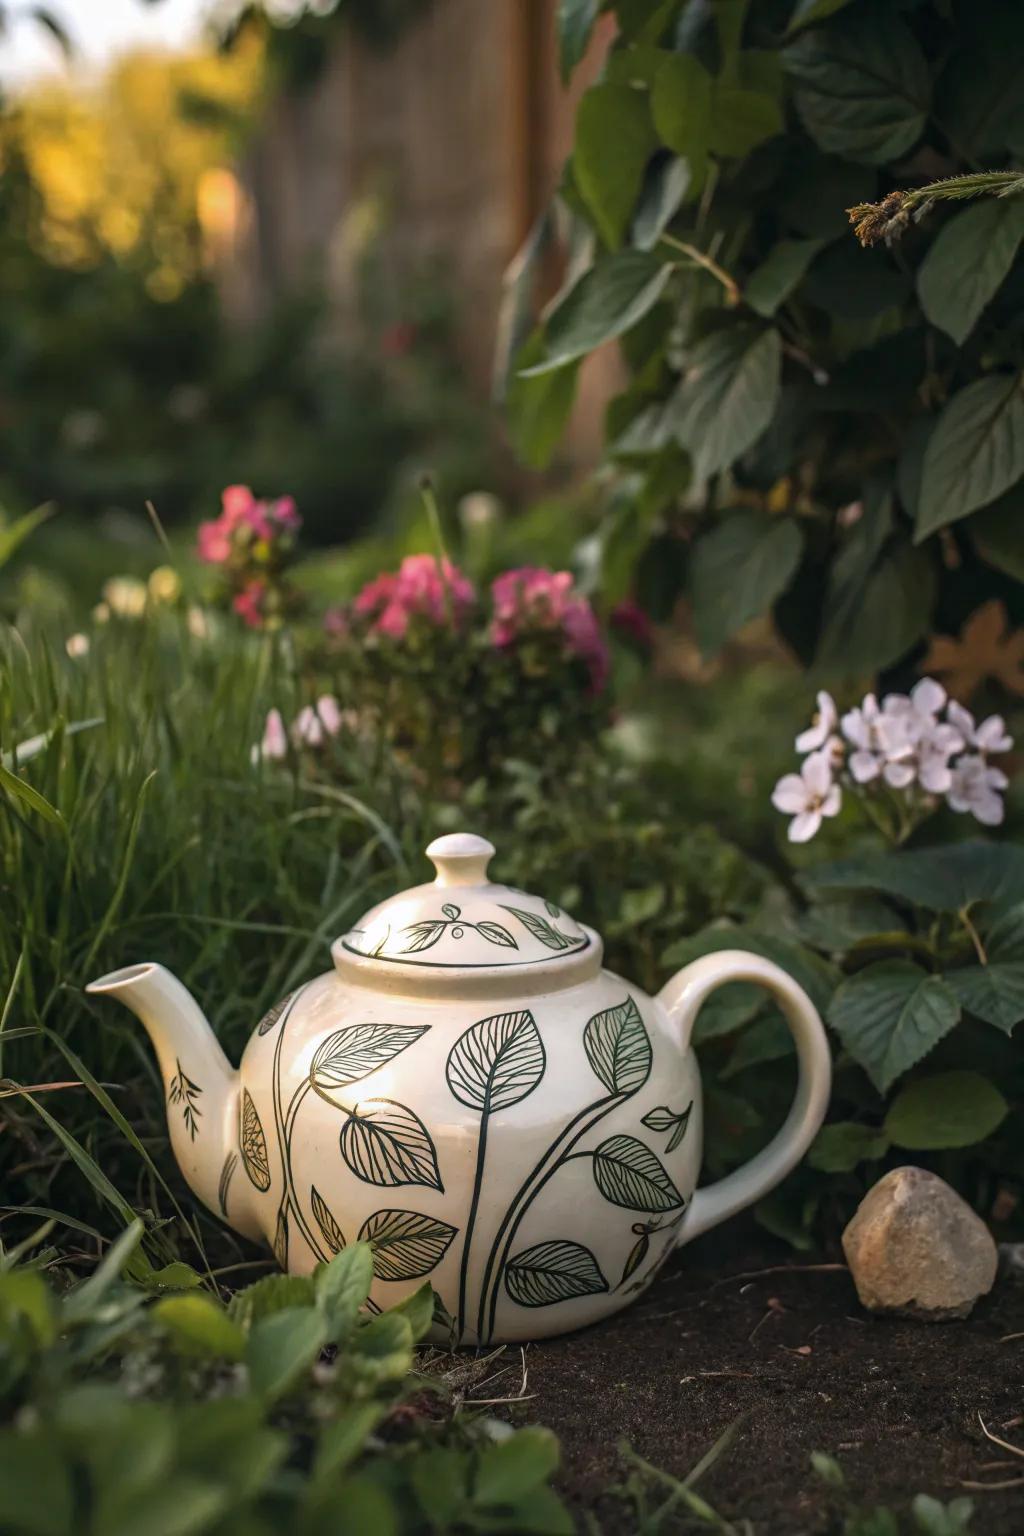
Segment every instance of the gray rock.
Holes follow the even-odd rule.
[[[870,1310],[902,1313],[934,1321],[967,1317],[977,1299],[991,1289],[997,1273],[997,1247],[985,1224],[948,1184],[936,1175],[911,1165],[890,1171],[868,1192],[842,1236],[843,1248],[862,1304]]]

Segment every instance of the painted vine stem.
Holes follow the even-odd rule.
[[[513,1243],[524,1218],[540,1191],[573,1154],[578,1142],[614,1109],[634,1095],[647,1082],[652,1066],[652,1051],[649,1037],[633,998],[628,995],[622,1004],[594,1015],[584,1029],[584,1047],[591,1069],[609,1092],[579,1112],[562,1130],[519,1187],[499,1226],[486,1263],[480,1295],[477,1328],[479,1341],[487,1342],[493,1334],[501,1282],[506,1273]]]

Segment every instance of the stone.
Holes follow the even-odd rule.
[[[912,1165],[891,1170],[868,1192],[842,1235],[843,1248],[862,1304],[871,1311],[903,1313],[936,1322],[966,1317],[979,1297],[989,1292],[997,1275],[997,1247],[986,1225],[949,1185],[937,1175]]]

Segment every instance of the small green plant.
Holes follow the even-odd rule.
[[[971,1536],[974,1505],[971,1499],[962,1497],[945,1504],[929,1495],[919,1493],[911,1501],[907,1518],[903,1521],[891,1507],[879,1505],[870,1508],[858,1506],[851,1497],[843,1469],[833,1457],[821,1452],[813,1452],[810,1459],[814,1475],[829,1492],[840,1513],[842,1536]]]
[[[415,1351],[432,1321],[433,1298],[426,1284],[399,1306],[376,1316],[362,1315],[374,1269],[368,1244],[353,1245],[308,1277],[273,1275],[235,1293],[227,1305],[184,1263],[156,1272],[140,1254],[141,1220],[128,1227],[87,1279],[57,1288],[46,1278],[55,1256],[45,1245],[52,1222],[0,1259],[0,1477],[3,1529],[19,1536],[101,1536],[133,1529],[204,1536],[277,1529],[283,1521],[302,1536],[329,1528],[345,1536],[491,1531],[571,1536],[572,1522],[548,1483],[559,1462],[555,1438],[539,1427],[512,1431],[479,1416],[453,1412],[443,1372],[418,1369]]]

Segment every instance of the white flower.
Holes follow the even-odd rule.
[[[832,767],[828,753],[822,750],[807,757],[799,773],[788,774],[778,781],[772,795],[772,804],[780,811],[794,817],[788,830],[788,837],[791,842],[807,842],[818,830],[824,817],[836,816],[841,808],[841,790],[832,780]]]
[[[907,789],[917,780],[928,793],[946,793],[950,782],[949,758],[965,745],[959,731],[947,724],[940,724],[937,717],[947,699],[944,689],[932,679],[921,679],[909,696],[897,694],[886,696],[880,709],[874,696],[868,694],[859,710],[850,711],[842,720],[844,733],[857,750],[850,757],[850,772],[857,783],[868,783],[881,776],[892,789]]]
[[[937,724],[931,732],[919,741],[916,754],[916,764],[917,776],[922,788],[928,793],[941,795],[948,792],[952,784],[951,756],[962,750],[965,744],[963,737],[951,724]]]
[[[261,759],[280,760],[286,758],[288,747],[287,736],[283,720],[279,710],[273,708],[266,717],[263,737],[261,743],[252,747],[251,759],[254,764],[258,764]]]
[[[826,691],[820,691],[817,695],[817,711],[813,718],[812,725],[797,737],[795,743],[796,750],[801,753],[809,753],[817,751],[825,746],[835,729],[838,719],[837,709],[833,699]]]
[[[1013,740],[1008,733],[1002,716],[993,714],[977,726],[972,714],[963,706],[954,701],[950,701],[947,712],[949,720],[961,734],[966,745],[976,748],[982,754],[1007,752],[1013,747]]]
[[[880,711],[874,694],[867,694],[860,707],[847,712],[842,718],[841,727],[846,739],[855,749],[849,759],[849,769],[856,783],[867,783],[878,777],[885,762],[885,754],[878,732]]]
[[[889,756],[894,760],[906,755],[925,736],[930,735],[937,723],[937,717],[947,698],[945,690],[934,679],[925,678],[916,684],[910,695],[891,694],[884,699],[879,727],[880,737]]]
[[[1004,808],[1001,793],[1008,785],[1007,777],[1001,770],[990,767],[982,755],[964,754],[954,766],[951,777],[951,785],[947,797],[949,806],[956,812],[970,812],[983,825],[996,826],[1003,822]]]
[[[88,655],[90,648],[90,639],[85,633],[76,633],[69,636],[65,643],[66,652],[69,658],[78,659]]]
[[[328,695],[320,697],[315,706],[308,706],[302,709],[293,724],[291,730],[292,738],[296,745],[321,746],[327,737],[337,735],[342,725],[342,715],[336,699]]]

